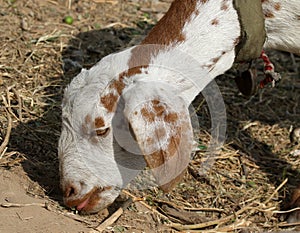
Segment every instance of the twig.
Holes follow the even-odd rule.
[[[133,198],[134,201],[137,201],[142,205],[156,214],[165,220],[170,221],[170,219],[166,216],[162,214],[153,207],[149,206],[148,204],[144,202],[146,200],[143,198],[139,198],[137,197],[125,190],[122,191],[122,192],[127,195]]]
[[[274,214],[283,214],[293,212],[299,210],[300,210],[300,207],[297,207],[289,210],[283,211],[273,211]]]
[[[1,203],[0,206],[4,208],[11,208],[16,207],[18,208],[32,206],[38,206],[42,207],[47,208],[47,203],[30,203],[26,204],[12,203]]]
[[[117,26],[124,28],[128,28],[129,26],[123,23],[119,22],[114,22],[116,23],[111,23],[104,26],[103,29],[110,28]]]
[[[252,214],[256,211],[265,212],[272,211],[272,213],[274,213],[273,208],[273,207],[270,209],[265,210],[267,209],[265,209],[267,204],[281,188],[287,183],[288,179],[287,177],[275,190],[268,198],[267,200],[262,203],[259,203],[259,206],[263,208],[261,209],[258,208],[258,207],[251,209],[251,210],[248,215],[248,216]]]
[[[19,119],[14,113],[11,108],[11,100],[9,91],[12,87],[13,89],[13,86],[9,87],[7,87],[6,90],[6,97],[8,98],[5,98],[2,94],[2,99],[5,107],[6,109],[9,113],[11,115],[16,119],[19,120]]]
[[[300,222],[297,222],[293,223],[280,223],[279,222],[278,227],[284,227],[299,226],[300,224]]]
[[[225,210],[217,208],[199,208],[185,207],[181,207],[177,205],[172,202],[163,200],[157,200],[157,202],[164,204],[166,204],[173,207],[177,209],[192,211],[197,212],[220,212],[224,213],[225,211]]]
[[[19,119],[22,123],[23,118],[22,115],[22,100],[17,90],[13,87],[11,88],[16,97],[17,97],[19,110],[18,115],[19,113]]]
[[[288,179],[287,177],[275,190],[263,204],[266,205],[274,196],[286,183],[287,183]]]
[[[8,123],[5,137],[0,147],[0,152],[1,156],[3,151],[4,153],[4,149],[5,151],[7,146],[8,145],[11,133],[12,127],[12,120],[10,115],[8,111],[5,109],[7,115]],[[4,98],[3,95],[2,97]]]
[[[248,206],[247,206],[233,214],[229,216],[216,220],[211,221],[198,224],[186,225],[179,224],[175,223],[168,224],[169,226],[174,228],[178,230],[189,230],[200,229],[215,225],[222,224],[223,224],[237,218],[237,216],[248,210],[252,209],[252,207]]]
[[[113,5],[118,4],[118,0],[92,0],[96,3],[109,3]]]
[[[224,213],[227,212],[223,209],[215,208],[197,208],[183,207],[184,210],[193,211],[202,212],[200,211],[205,212],[220,212]]]
[[[250,225],[250,222],[245,220],[246,219],[242,219],[242,220],[236,222],[230,225],[214,229],[206,230],[201,230],[202,233],[208,233],[225,232],[235,232],[239,229],[247,227]],[[191,232],[200,232],[197,230],[193,231],[193,230],[188,231]]]
[[[6,152],[8,148],[9,147],[5,147],[3,151],[1,152],[0,157],[0,161],[6,153]]]
[[[129,198],[121,207],[108,218],[97,227],[96,226],[95,230],[101,232],[106,229],[106,228],[114,223],[124,212],[133,202],[133,199],[131,198]],[[94,232],[96,231],[92,231],[90,233]]]

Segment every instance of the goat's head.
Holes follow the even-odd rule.
[[[159,186],[165,191],[170,190],[182,176],[189,161],[193,137],[187,103],[176,93],[177,89],[163,83],[152,83],[148,77],[148,71],[146,67],[133,68],[136,72],[130,72],[128,67],[120,65],[116,71],[113,67],[118,66],[118,59],[124,60],[130,51],[124,51],[118,54],[111,55],[103,59],[95,66],[89,70],[83,70],[71,83],[65,92],[62,107],[62,131],[59,143],[59,152],[61,183],[64,195],[64,201],[66,205],[88,213],[96,212],[106,207],[113,202],[123,188],[147,165],[151,170]]]

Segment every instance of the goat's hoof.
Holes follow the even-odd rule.
[[[251,68],[247,70],[242,72],[240,75],[235,78],[235,81],[238,88],[241,93],[246,96],[251,96],[255,94],[257,89],[257,77],[256,70],[253,68]]]

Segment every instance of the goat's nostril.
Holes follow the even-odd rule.
[[[77,190],[74,186],[70,185],[68,185],[65,189],[64,193],[64,197],[67,198],[71,197],[77,194]]]

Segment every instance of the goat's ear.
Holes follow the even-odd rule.
[[[187,104],[181,97],[176,96],[176,92],[169,91],[169,87],[165,88],[160,85],[143,84],[142,86],[134,88],[124,95],[126,105],[124,112],[131,127],[136,140],[148,166],[152,171],[155,178],[162,190],[166,192],[171,190],[182,178],[188,165],[193,142],[193,133]]]

